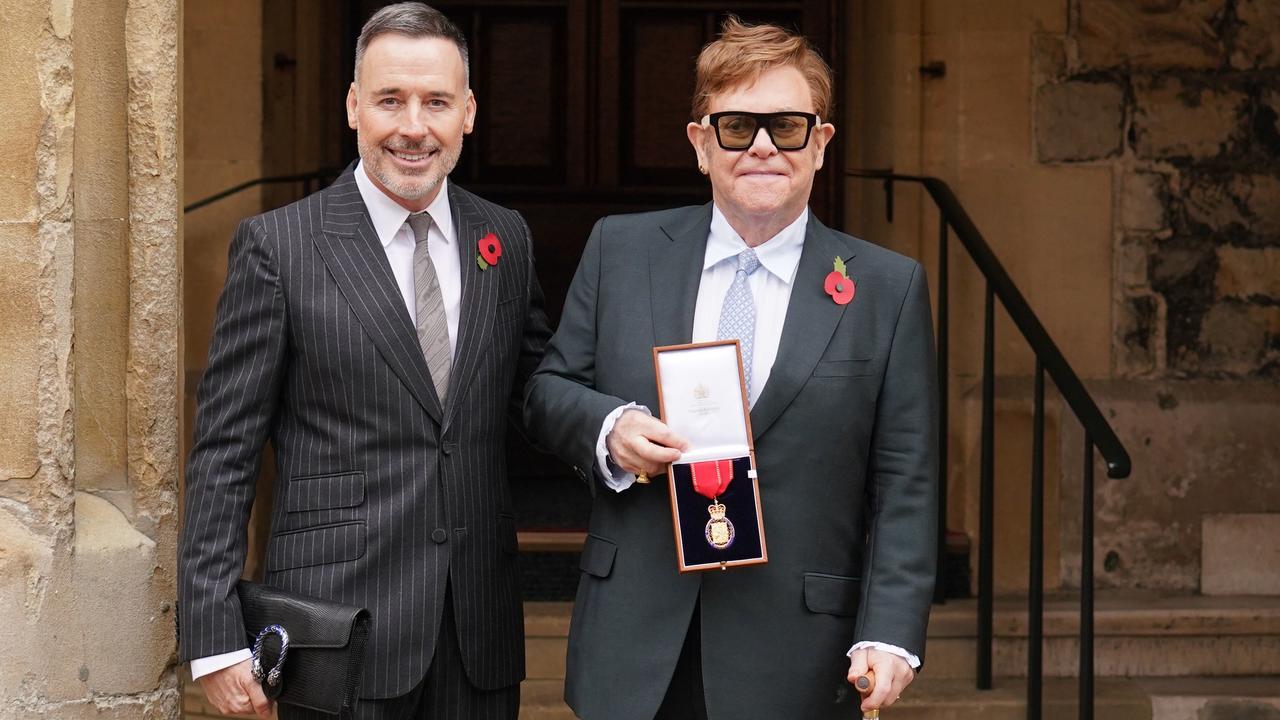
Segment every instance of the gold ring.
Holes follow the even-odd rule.
[[[649,484],[650,482],[646,472],[642,471],[637,474],[636,479],[636,483],[643,484]]]

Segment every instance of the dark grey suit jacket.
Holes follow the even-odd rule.
[[[449,184],[462,270],[461,315],[447,401],[443,407],[436,396],[413,325],[349,168],[334,185],[299,202],[242,222],[232,244],[228,273],[199,396],[195,440],[186,475],[186,507],[179,562],[180,660],[185,661],[247,646],[234,585],[244,566],[247,524],[264,441],[271,440],[277,469],[265,581],[276,587],[368,607],[373,617],[361,694],[374,699],[405,694],[422,678],[433,657],[447,580],[451,585],[463,662],[471,682],[482,689],[508,686],[524,678],[523,623],[516,564],[516,536],[505,464],[504,436],[509,416],[518,419],[523,388],[550,335],[534,270],[529,230],[520,216]],[[475,260],[478,240],[492,231],[504,248],[499,264],[481,272]]]
[[[919,263],[825,227],[811,215],[775,364],[751,414],[769,554],[769,564],[706,573],[678,574],[666,478],[616,494],[592,477],[594,502],[569,640],[566,700],[586,720],[648,720],[654,716],[673,672],[695,603],[701,597],[703,676],[710,719],[849,718],[856,713],[850,702],[835,703],[848,669],[847,649],[861,638],[895,644],[922,656],[935,567],[937,449],[935,364],[927,285]],[[595,226],[572,285],[559,328],[529,386],[525,410],[528,425],[541,442],[584,471],[595,467],[594,446],[605,415],[627,401],[658,408],[651,348],[689,341],[711,214],[710,205],[603,219]],[[822,289],[836,255],[844,259],[858,288],[848,306],[837,305]]]

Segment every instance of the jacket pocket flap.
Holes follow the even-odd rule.
[[[875,367],[874,358],[864,358],[862,359],[829,360],[819,361],[814,368],[813,377],[840,377],[863,376],[872,374]]]
[[[616,552],[616,544],[610,541],[593,534],[589,534],[586,539],[580,559],[579,567],[582,571],[594,576],[604,578],[610,575]]]
[[[861,586],[861,581],[857,578],[819,573],[804,573],[804,591],[806,607],[812,612],[842,616],[855,616],[859,605]]]
[[[518,554],[519,550],[519,541],[514,516],[503,514],[499,514],[497,520],[500,547],[502,551],[508,554]]]
[[[365,477],[363,472],[350,472],[338,474],[310,476],[293,478],[288,485],[287,511],[294,512],[340,508],[357,506],[363,503],[365,498]]]
[[[307,528],[281,533],[271,538],[268,550],[268,567],[273,572],[289,569],[354,560],[364,556],[366,542],[365,523],[360,521]]]

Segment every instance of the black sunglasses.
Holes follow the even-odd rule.
[[[812,130],[818,119],[815,114],[803,112],[789,111],[762,113],[739,111],[726,111],[709,114],[707,118],[711,126],[715,127],[718,144],[725,150],[742,151],[751,147],[761,127],[765,129],[772,143],[781,151],[794,151],[806,148]]]

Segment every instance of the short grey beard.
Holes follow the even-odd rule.
[[[450,152],[441,147],[438,166],[422,176],[423,180],[420,184],[406,185],[401,181],[390,176],[384,165],[383,149],[382,145],[369,146],[366,142],[358,138],[359,153],[369,174],[376,178],[382,186],[400,198],[412,201],[422,199],[435,191],[447,175],[452,172],[460,157],[462,146],[461,141],[455,152]],[[432,177],[439,169],[439,176]]]

